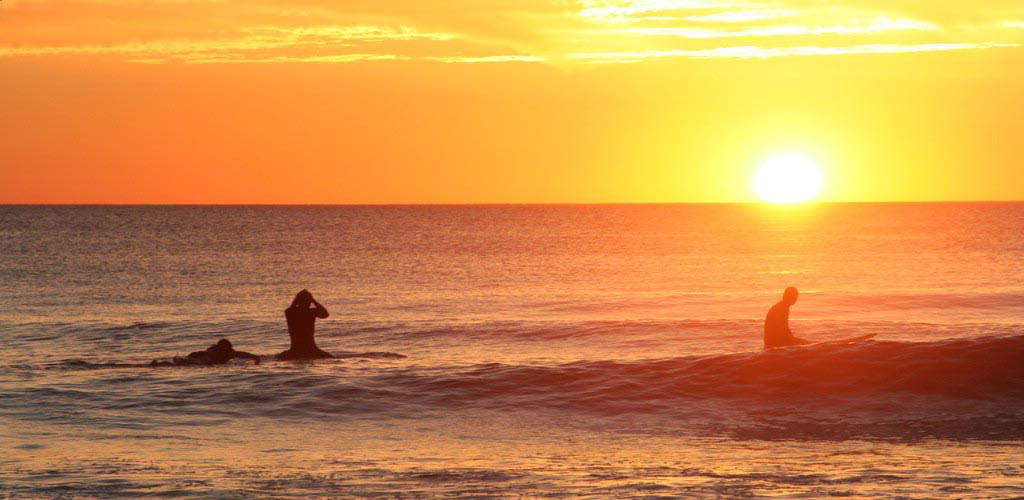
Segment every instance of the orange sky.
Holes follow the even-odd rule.
[[[448,203],[509,202],[751,202],[750,178],[760,161],[777,153],[796,152],[814,158],[826,175],[821,200],[1024,200],[1024,126],[1024,2],[1017,0],[936,1],[902,0],[598,0],[296,1],[242,0],[3,0],[0,4],[0,203]]]

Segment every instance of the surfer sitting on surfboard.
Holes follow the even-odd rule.
[[[821,342],[813,342],[795,337],[790,330],[788,322],[790,307],[797,301],[799,294],[795,287],[787,287],[784,292],[782,300],[774,305],[767,313],[764,326],[764,345],[766,349],[790,346],[800,346],[834,344],[852,344],[873,338],[877,335],[873,333],[857,337]]]
[[[292,303],[285,311],[286,319],[291,342],[289,349],[277,355],[277,359],[281,360],[292,359],[308,359],[333,358],[333,355],[318,348],[314,339],[315,319],[320,318],[326,318],[330,315],[327,310],[313,298],[312,294],[308,290],[304,289],[297,294]]]
[[[773,348],[797,345],[806,345],[812,342],[793,336],[788,324],[790,308],[797,300],[799,295],[797,288],[793,287],[787,287],[784,292],[782,300],[771,307],[766,316],[764,327],[764,348]]]

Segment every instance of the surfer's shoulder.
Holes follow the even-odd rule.
[[[772,306],[768,311],[765,318],[770,318],[778,316],[788,312],[790,306],[780,301]]]

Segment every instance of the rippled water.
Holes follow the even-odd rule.
[[[1024,204],[834,204],[800,207],[741,205],[382,207],[0,207],[0,449],[0,497],[90,497],[513,496],[789,496],[1016,497],[1024,491]],[[319,346],[344,358],[311,362],[276,362],[268,359],[289,346],[282,311],[300,288],[309,288],[332,313],[316,327]],[[876,340],[853,345],[824,345],[764,352],[760,338],[763,315],[790,284],[802,288],[791,324],[799,336],[823,341],[877,332]],[[125,366],[200,350],[223,337],[269,361],[194,368]]]

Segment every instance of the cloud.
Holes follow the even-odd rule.
[[[1024,2],[1017,0],[978,0],[970,3],[924,2],[917,0],[449,0],[443,2],[358,0],[297,0],[287,3],[271,0],[6,0],[0,4],[0,57],[52,56],[107,57],[140,62],[332,62],[424,60],[449,63],[590,61],[578,54],[733,54],[740,47],[759,47],[760,57],[869,53],[868,47],[889,47],[872,53],[893,53],[896,47],[957,47],[986,48],[1016,42],[1024,17]]]
[[[588,53],[569,54],[568,58],[603,63],[632,63],[652,59],[675,58],[763,58],[793,56],[816,56],[862,54],[885,54],[963,50],[999,47],[1019,47],[1019,44],[990,44],[960,43],[958,44],[932,44],[910,45],[878,44],[834,47],[805,46],[770,48],[751,46],[742,46],[697,50],[679,50],[627,52]]]
[[[814,26],[794,24],[776,25],[733,30],[718,30],[696,27],[654,27],[620,28],[603,31],[607,34],[617,34],[659,36],[674,36],[688,38],[699,38],[749,37],[839,34],[865,34],[896,30],[936,30],[940,28],[936,25],[908,19],[893,19],[885,17],[874,18],[874,19],[842,25]]]
[[[339,62],[386,58],[395,60],[399,55],[387,53],[370,54],[354,53],[322,54],[326,51],[349,51],[389,42],[405,42],[424,41],[443,42],[457,39],[458,35],[447,33],[422,33],[408,27],[391,28],[387,27],[359,25],[355,26],[310,26],[294,28],[269,26],[244,27],[237,36],[222,38],[183,38],[101,45],[94,44],[0,47],[0,56],[91,55],[126,55],[135,60],[153,62],[163,59],[191,62],[244,61],[248,55],[252,62],[307,60],[331,60]],[[285,49],[293,54],[273,54]]]
[[[504,56],[461,57],[463,56],[449,57],[429,57],[424,59],[449,63],[485,63],[508,62],[543,62],[547,59],[539,56],[528,56],[506,55]]]
[[[1024,3],[1019,0],[932,1],[910,0],[844,0],[834,3],[847,9],[865,12],[880,12],[895,16],[909,17],[949,27],[990,24],[1006,18],[1015,17],[1014,14],[1024,14]],[[788,4],[809,8],[820,7],[822,3],[817,0],[788,0]]]
[[[684,19],[688,21],[716,23],[743,23],[794,16],[799,15],[801,11],[794,9],[751,9],[749,10],[730,11],[718,12],[709,14],[689,16]]]
[[[610,0],[582,0],[579,14],[590,21],[615,22],[626,22],[632,19],[643,19],[673,17],[695,10],[702,10],[735,7],[749,7],[757,5],[749,2],[733,2],[710,0],[632,0],[628,1]]]
[[[388,54],[351,54],[316,56],[279,56],[265,57],[257,56],[235,57],[228,55],[200,55],[193,54],[181,61],[196,64],[244,64],[297,63],[345,63],[369,61],[389,61],[409,58]],[[159,64],[166,61],[164,59],[135,59],[131,62]]]

